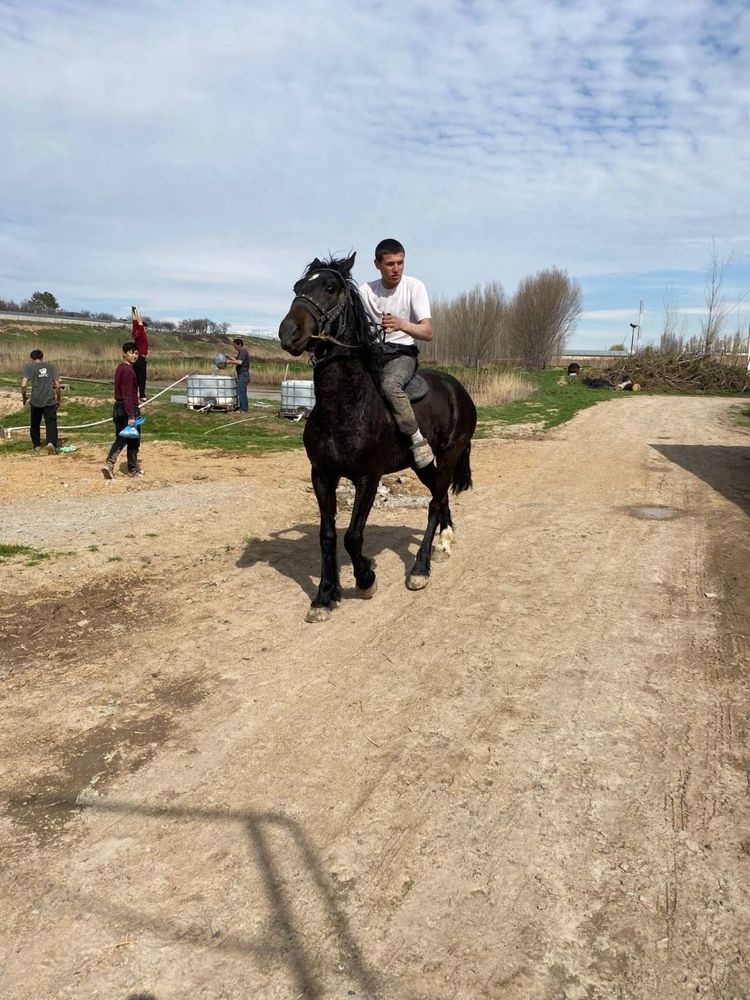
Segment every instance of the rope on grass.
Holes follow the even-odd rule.
[[[84,424],[67,426],[58,428],[59,431],[67,431],[90,428],[111,422],[111,416],[103,419]],[[160,396],[191,376],[197,373],[190,373],[182,377],[153,396],[140,405],[141,409],[152,402]],[[12,433],[17,432],[30,430],[29,426],[3,427],[4,438],[11,439]]]

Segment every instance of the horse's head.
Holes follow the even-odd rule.
[[[356,254],[352,254],[349,258],[340,260],[332,259],[324,262],[316,258],[308,265],[303,276],[294,286],[295,297],[279,328],[279,336],[283,349],[295,356],[311,348],[310,342],[316,338],[325,337],[345,310],[350,294],[350,277]]]

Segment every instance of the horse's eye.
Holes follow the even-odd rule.
[[[332,284],[328,284],[326,288],[327,292],[332,294],[337,291],[336,285]]]

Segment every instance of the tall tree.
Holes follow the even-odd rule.
[[[712,240],[712,250],[709,260],[707,271],[704,296],[706,314],[701,323],[701,333],[703,341],[703,350],[706,355],[710,354],[722,332],[728,310],[723,289],[725,272],[732,258],[720,258],[717,251],[715,240]]]
[[[511,345],[514,354],[527,366],[533,368],[546,368],[554,357],[564,353],[565,344],[575,328],[582,309],[582,291],[578,281],[569,277],[566,271],[555,268],[541,271],[521,281],[509,307],[508,326]]]
[[[500,282],[491,282],[482,286],[478,285],[469,291],[461,293],[448,301],[438,299],[433,304],[433,315],[437,337],[429,344],[419,346],[425,360],[445,359],[470,367],[478,367],[496,358],[501,352],[507,301]]]
[[[35,291],[24,305],[34,311],[39,311],[46,312],[59,310],[59,304],[55,296],[50,291]]]

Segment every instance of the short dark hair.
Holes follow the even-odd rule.
[[[43,360],[43,352],[39,349],[35,349],[30,352],[30,358],[33,360]]]
[[[244,347],[244,343],[243,339],[239,338],[235,338],[234,340],[233,338],[233,343]]]
[[[138,350],[137,346],[134,341],[131,341],[123,343],[122,348],[122,353],[124,354],[128,352]]]
[[[405,249],[401,242],[392,238],[387,238],[379,242],[375,249],[375,259],[379,261],[386,254],[394,254],[405,253]]]

